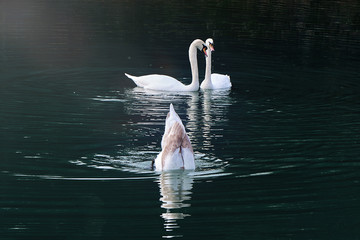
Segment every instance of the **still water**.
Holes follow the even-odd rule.
[[[30,1],[4,1],[0,3],[0,85],[0,142],[0,239],[154,239],[169,238],[198,239],[360,239],[360,137],[359,4],[355,2],[268,3],[264,1],[233,1],[197,3],[193,6],[171,1],[157,5],[124,1],[71,1],[56,3],[49,1],[34,0]],[[165,93],[140,89],[124,76],[124,72],[136,75],[155,73],[168,74],[188,84],[191,80],[187,51],[192,39],[214,37],[213,71],[230,75],[233,88],[227,91],[202,91],[191,93]],[[166,114],[170,103],[174,105],[187,130],[195,152],[197,170],[156,173],[150,169],[151,162],[159,152]],[[205,60],[198,54],[200,79],[204,78]]]

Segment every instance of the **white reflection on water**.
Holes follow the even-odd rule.
[[[217,124],[227,121],[228,106],[231,105],[231,99],[229,96],[230,90],[205,90],[201,92],[203,97],[202,104],[202,116],[203,124],[202,122],[203,144],[205,149],[210,150],[213,146],[212,141],[212,135],[211,131],[213,127]],[[221,128],[217,130],[222,130]],[[216,136],[220,136],[219,134]]]
[[[135,88],[126,90],[124,97],[128,100],[129,105],[126,105],[129,114],[137,114],[151,116],[155,116],[162,117],[164,120],[170,104],[172,102],[176,110],[178,110],[180,105],[185,103],[188,105],[187,109],[187,114],[190,120],[195,122],[198,117],[198,113],[197,108],[199,100],[199,92],[165,92],[159,91],[149,90],[142,88],[137,87]]]
[[[162,172],[157,181],[159,185],[161,198],[161,208],[165,209],[165,212],[161,216],[164,220],[164,228],[166,232],[164,238],[182,237],[181,233],[176,235],[175,230],[180,228],[178,221],[190,216],[190,214],[185,213],[184,208],[187,208],[191,206],[189,202],[191,198],[192,191],[194,179],[193,175],[188,174],[192,172],[184,171],[171,171],[169,172]]]
[[[174,104],[174,106],[185,125],[188,134],[194,149],[199,149],[210,150],[214,147],[213,142],[214,138],[221,137],[223,128],[227,123],[228,119],[229,106],[233,104],[230,95],[230,90],[213,90],[194,92],[164,92],[144,89],[136,87],[136,88],[126,90],[123,97],[126,99],[125,104],[125,109],[130,116],[141,116],[146,117],[146,124],[143,122],[136,123],[142,125],[162,126],[170,103]],[[160,126],[158,132],[163,130]]]

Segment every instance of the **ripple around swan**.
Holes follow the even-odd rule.
[[[12,173],[3,170],[2,173],[12,175],[21,178],[38,178],[46,180],[61,180],[84,181],[110,181],[133,180],[144,180],[149,179],[156,180],[162,172],[157,172],[151,169],[151,162],[159,152],[151,151],[131,151],[126,155],[111,156],[104,154],[96,154],[91,157],[82,157],[78,160],[68,161],[74,165],[83,168],[88,168],[98,170],[97,177],[82,177],[66,176],[42,174]],[[219,159],[213,156],[207,156],[199,152],[195,153],[196,169],[195,171],[178,171],[181,172],[186,172],[186,174],[194,179],[203,179],[210,180],[214,178],[232,175],[232,173],[225,171],[228,164],[228,162]],[[116,171],[120,171],[128,173],[128,175],[121,177],[116,177]],[[41,159],[41,156],[27,156],[32,159]]]
[[[113,156],[102,154],[96,154],[90,158],[88,157],[83,157],[79,160],[73,161],[71,163],[78,165],[105,171],[121,171],[136,174],[135,177],[129,177],[135,179],[139,179],[156,178],[159,173],[151,169],[151,161],[156,158],[158,152],[154,151],[131,151],[126,155]],[[187,172],[196,179],[205,178],[212,178],[231,175],[231,173],[224,171],[228,163],[212,156],[207,156],[201,153],[195,152],[196,170],[194,171],[185,171]]]

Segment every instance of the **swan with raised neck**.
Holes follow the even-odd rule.
[[[133,76],[126,73],[125,74],[128,78],[132,79],[137,86],[146,89],[156,90],[163,91],[198,91],[199,87],[199,77],[198,70],[197,53],[197,49],[203,52],[206,57],[207,53],[207,48],[204,42],[199,39],[195,39],[190,45],[188,52],[191,69],[192,77],[192,82],[188,85],[186,85],[174,78],[166,75],[153,74],[141,76]]]
[[[216,51],[214,49],[214,42],[212,38],[208,38],[205,42],[207,49],[206,65],[205,72],[205,77],[200,86],[201,89],[226,89],[231,88],[232,84],[231,85],[230,77],[227,75],[215,73],[211,74],[211,64],[212,58],[211,60],[212,51]]]

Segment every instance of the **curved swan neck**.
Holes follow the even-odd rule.
[[[190,91],[197,91],[199,88],[199,76],[198,71],[197,52],[197,45],[202,45],[202,41],[200,40],[194,40],[190,46],[189,49],[189,59],[191,67],[192,75],[192,81],[190,85],[188,86]]]

